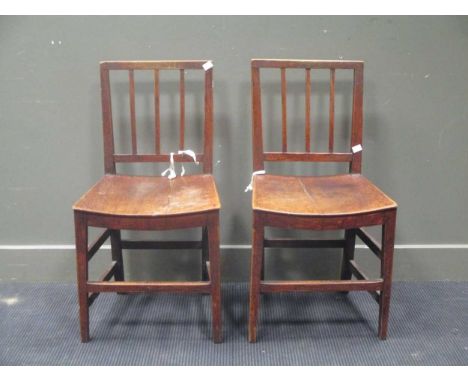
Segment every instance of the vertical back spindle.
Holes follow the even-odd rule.
[[[282,150],[283,152],[287,152],[287,110],[286,95],[287,91],[286,76],[286,70],[285,68],[281,68],[281,83],[282,105]]]
[[[154,73],[154,102],[155,124],[155,150],[156,154],[160,154],[160,102],[159,79],[159,70],[155,68]]]
[[[305,105],[306,111],[305,134],[305,148],[306,152],[310,152],[311,148],[310,136],[311,130],[310,120],[311,116],[310,114],[311,112],[311,85],[310,68],[306,68],[306,72]]]
[[[182,150],[184,149],[184,142],[185,120],[185,90],[184,69],[180,69],[180,79],[179,83],[180,99],[180,128],[179,145],[179,149]]]
[[[329,151],[333,153],[334,147],[334,117],[335,88],[335,69],[333,68],[331,69],[330,70],[330,89],[329,112]]]
[[[129,87],[130,109],[131,127],[132,149],[132,154],[137,154],[137,146],[136,125],[135,102],[135,92],[134,73],[133,69],[129,69]]]

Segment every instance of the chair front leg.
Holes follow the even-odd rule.
[[[112,230],[110,236],[111,240],[111,244],[112,260],[117,263],[116,269],[114,275],[115,281],[124,281],[124,275],[123,258],[122,253],[121,236],[121,232],[118,230]]]
[[[249,315],[248,338],[249,342],[256,342],[257,334],[257,325],[259,305],[260,295],[260,286],[262,274],[262,264],[264,249],[263,247],[264,243],[264,228],[260,216],[254,212],[253,221],[253,237],[251,261],[250,288],[250,302]]]
[[[216,344],[222,342],[222,322],[221,299],[221,269],[219,249],[220,247],[219,222],[219,214],[215,214],[211,219],[207,229],[209,258],[210,262],[210,280],[211,288],[212,310],[212,330],[213,340]]]
[[[393,258],[394,248],[395,233],[396,219],[396,209],[395,211],[389,212],[385,218],[385,222],[382,228],[382,248],[381,271],[381,276],[383,280],[383,286],[379,300],[379,327],[378,332],[379,338],[383,340],[387,337],[389,313],[392,279]]]
[[[79,300],[79,312],[80,326],[81,342],[88,342],[90,338],[89,335],[89,304],[87,288],[88,274],[88,229],[86,219],[84,215],[77,212],[76,211],[74,216],[75,224],[75,235],[76,249],[77,271],[78,296]]]

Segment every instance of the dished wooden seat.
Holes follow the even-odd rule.
[[[76,202],[72,209],[80,211],[106,215],[129,216],[162,216],[201,213],[220,209],[220,203],[213,176],[208,174],[179,177],[171,180],[165,177],[134,176],[118,175],[106,175]]]
[[[290,215],[325,216],[338,216],[369,213],[395,208],[397,204],[363,176],[359,174],[343,174],[331,176],[317,176],[309,177],[270,175],[254,176],[252,206],[254,210]]]

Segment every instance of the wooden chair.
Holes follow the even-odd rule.
[[[249,342],[255,342],[257,337],[257,321],[260,293],[328,291],[368,291],[380,305],[378,334],[381,339],[385,339],[387,335],[392,274],[392,266],[397,204],[387,196],[361,174],[362,139],[363,91],[363,61],[273,60],[255,60],[251,61],[252,80],[253,136],[253,171],[264,170],[264,161],[337,162],[349,162],[349,173],[331,176],[300,176],[258,175],[253,177],[253,239],[251,263],[249,327]],[[264,248],[294,248],[343,248],[343,259],[340,280],[300,281],[262,281],[262,271],[264,259]],[[264,152],[263,144],[260,75],[261,68],[276,68],[280,70],[282,109],[282,152]],[[310,117],[311,69],[324,69],[330,71],[329,126],[329,152],[311,152],[310,135]],[[288,152],[286,113],[286,69],[303,69],[305,76],[305,114],[305,152]],[[334,120],[335,70],[350,70],[354,71],[351,137],[348,152],[334,152]],[[264,238],[264,227],[270,227],[313,230],[345,230],[344,240],[303,240]],[[354,260],[355,239],[357,235],[381,261],[380,279],[371,280],[363,273]],[[382,245],[378,244],[362,227],[382,225]],[[350,280],[354,274],[357,280]]]
[[[212,309],[212,333],[214,342],[222,342],[220,279],[219,239],[219,217],[220,203],[212,172],[213,140],[213,111],[212,68],[205,69],[204,78],[204,134],[203,153],[197,154],[197,159],[203,164],[203,174],[179,177],[171,180],[165,177],[116,175],[116,163],[153,162],[168,162],[171,156],[160,149],[160,119],[159,115],[160,89],[159,73],[163,70],[177,70],[180,75],[180,115],[179,150],[184,149],[185,112],[185,87],[184,76],[186,70],[202,70],[206,61],[130,61],[126,62],[102,62],[100,66],[103,120],[105,176],[75,203],[74,210],[81,337],[82,342],[89,342],[89,307],[101,292],[135,293],[142,292],[211,293]],[[186,282],[146,282],[125,281],[122,259],[122,249],[197,249],[202,251],[202,281]],[[135,94],[134,73],[137,69],[151,71],[154,76],[155,140],[154,145],[155,154],[138,154],[136,137]],[[111,105],[110,70],[129,71],[130,119],[132,154],[115,154],[114,149],[113,126]],[[121,239],[121,230],[163,230],[202,227],[202,241],[133,241]],[[112,255],[112,266],[98,281],[88,281],[88,263],[101,246],[110,236]],[[88,247],[88,226],[106,228],[101,236]],[[189,162],[193,159],[188,155],[174,155],[176,162]]]

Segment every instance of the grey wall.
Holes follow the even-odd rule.
[[[73,251],[64,247],[53,249],[51,245],[70,245],[74,243],[71,204],[103,174],[102,143],[98,64],[100,60],[141,59],[213,59],[215,66],[215,174],[222,200],[222,242],[226,245],[250,244],[250,195],[243,192],[251,173],[250,73],[249,60],[254,57],[336,59],[365,59],[365,116],[363,173],[398,202],[397,245],[440,244],[443,248],[396,249],[396,279],[468,279],[468,249],[448,249],[445,244],[467,244],[466,229],[468,221],[467,187],[468,141],[467,91],[468,87],[468,17],[1,17],[0,22],[0,233],[1,279],[73,280],[74,266]],[[327,277],[336,273],[340,253],[330,251],[312,256],[308,253],[298,253],[293,262],[289,251],[268,256],[268,274],[272,277]],[[159,257],[143,252],[126,259],[128,274],[134,277],[196,278],[198,272],[196,255],[184,252],[177,260],[174,254],[162,253]],[[223,271],[226,280],[245,279],[248,268],[248,249],[226,247],[223,253]],[[272,138],[268,138],[273,146],[279,142],[278,92],[266,81]],[[291,76],[290,92],[298,98],[290,104],[290,114],[299,118],[290,127],[301,129],[301,77]],[[338,95],[345,109],[349,79],[344,78]],[[285,169],[290,172],[315,173],[316,168],[294,166]],[[7,245],[47,245],[45,250],[29,248],[13,249]],[[367,268],[377,269],[365,253],[361,256]],[[320,112],[315,122],[318,127],[327,123]],[[324,82],[319,77],[317,91],[324,91]],[[338,112],[340,127],[348,121]],[[323,136],[318,135],[318,143],[324,143]]]

